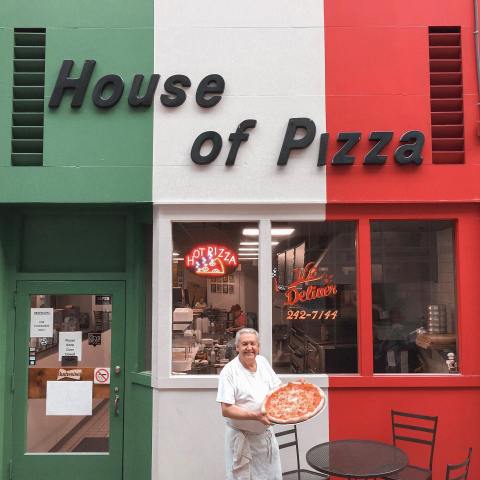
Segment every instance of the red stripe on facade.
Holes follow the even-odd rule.
[[[476,427],[480,418],[478,406],[480,395],[480,358],[478,354],[478,340],[480,336],[480,324],[475,306],[478,298],[478,266],[480,262],[480,251],[476,246],[480,237],[479,208],[475,205],[448,203],[439,208],[437,204],[411,205],[391,205],[327,204],[326,216],[328,220],[356,220],[358,224],[357,271],[358,301],[359,375],[329,375],[329,439],[362,438],[391,442],[390,409],[439,416],[439,422],[434,467],[434,478],[444,478],[446,463],[462,462],[469,446],[478,449],[480,445],[480,433]],[[372,302],[370,264],[370,220],[397,220],[448,219],[456,221],[455,243],[458,334],[458,347],[461,375],[421,375],[409,374],[387,375],[373,375]],[[470,473],[474,479],[480,472],[480,458],[473,458]],[[409,457],[415,462],[415,453],[411,452]]]
[[[331,137],[328,158],[332,157],[337,148],[336,136],[338,132],[359,131],[362,135],[361,141],[351,152],[357,159],[353,166],[333,166],[327,163],[327,203],[462,201],[480,200],[477,180],[480,176],[480,141],[476,134],[478,92],[476,84],[472,2],[468,0],[383,1],[363,0],[354,2],[347,0],[325,0],[326,80],[326,125]],[[431,140],[429,56],[428,26],[461,25],[464,93],[465,165],[432,165]],[[403,132],[420,129],[425,135],[422,166],[400,166],[394,163],[393,154]],[[383,153],[389,157],[384,166],[362,166],[363,157],[374,144],[367,139],[371,131],[393,131],[393,139]]]

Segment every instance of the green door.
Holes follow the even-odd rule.
[[[18,480],[34,479],[39,480],[75,480],[122,479],[125,317],[125,284],[120,281],[22,281],[17,284],[15,335],[13,436],[13,479]]]

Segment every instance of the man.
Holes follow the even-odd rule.
[[[218,391],[216,401],[221,403],[222,413],[226,420],[225,451],[225,456],[227,480],[281,480],[282,476],[278,444],[272,430],[270,421],[261,411],[261,406],[268,392],[282,383],[271,367],[267,360],[259,354],[258,331],[248,328],[243,328],[236,333],[235,344],[238,356],[226,365],[220,374]]]
[[[227,329],[227,333],[235,333],[239,331],[247,326],[247,320],[239,304],[236,304],[231,307],[231,313],[233,317],[233,326]]]

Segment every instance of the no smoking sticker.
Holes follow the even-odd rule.
[[[94,373],[94,384],[110,384],[110,368],[105,368],[101,367],[103,368],[95,368]]]

